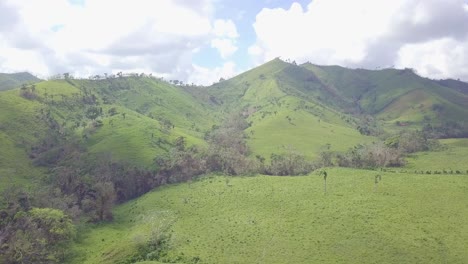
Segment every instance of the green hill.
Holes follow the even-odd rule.
[[[268,159],[271,154],[284,152],[291,147],[310,157],[314,157],[323,146],[330,145],[333,150],[345,150],[359,143],[370,141],[372,137],[363,136],[356,129],[356,121],[354,117],[348,114],[341,112],[339,106],[344,101],[334,96],[334,92],[320,82],[313,73],[301,67],[276,59],[233,78],[202,89],[204,92],[190,90],[201,100],[209,104],[220,112],[241,111],[251,124],[247,132],[249,136],[249,143],[255,155],[260,155]]]
[[[27,84],[34,83],[40,81],[40,79],[27,72],[23,72],[21,73],[11,73],[13,74],[0,73],[0,91],[7,90],[19,87],[23,84]]]
[[[25,179],[44,173],[31,164],[31,147],[40,143],[51,130],[65,139],[73,139],[83,144],[89,157],[107,156],[116,161],[120,161],[146,168],[155,168],[154,158],[167,152],[176,138],[184,136],[189,145],[205,145],[206,135],[232,112],[242,113],[249,123],[246,133],[252,156],[261,156],[267,160],[274,154],[284,153],[292,149],[312,159],[325,148],[334,151],[345,151],[359,144],[374,141],[380,132],[392,133],[410,128],[421,128],[429,124],[433,126],[448,122],[465,122],[468,115],[468,98],[464,92],[465,83],[452,80],[434,81],[418,76],[411,69],[399,70],[391,69],[377,70],[349,69],[337,66],[321,66],[310,64],[296,65],[276,59],[233,78],[208,87],[186,86],[175,86],[156,78],[139,76],[110,78],[95,80],[72,79],[44,81],[32,86],[0,93],[1,120],[0,135],[4,147],[0,157],[3,181],[14,178]],[[1,79],[14,79],[18,83],[37,80],[30,73],[2,74]]]
[[[448,87],[453,89],[459,92],[466,94],[468,94],[468,83],[460,81],[461,80],[448,79],[444,79],[446,80],[441,80],[437,81],[440,85]]]
[[[449,121],[464,121],[468,113],[468,98],[464,92],[462,82],[450,81],[443,82],[435,81],[418,76],[410,69],[399,70],[393,69],[376,70],[350,69],[337,66],[319,66],[308,63],[302,66],[314,72],[323,83],[333,88],[341,98],[355,104],[362,112],[375,116],[389,124],[395,125],[396,122],[420,125],[429,122],[433,124]],[[455,82],[458,89],[453,89]]]
[[[56,80],[40,82],[35,85],[34,92],[17,89],[0,93],[0,139],[2,143],[2,151],[0,155],[0,182],[29,182],[38,175],[43,175],[44,169],[33,165],[30,158],[31,148],[41,143],[47,135],[55,133],[67,139],[75,139],[82,143],[90,157],[106,155],[117,161],[121,161],[138,166],[150,168],[154,167],[154,158],[159,154],[166,152],[176,138],[182,136],[186,138],[188,144],[203,144],[204,133],[210,129],[214,122],[209,111],[195,101],[181,89],[161,81],[145,77],[130,77],[118,79],[94,81],[84,80]],[[24,92],[32,94],[31,98],[25,98]],[[93,110],[98,112],[93,116]]]
[[[435,81],[418,76],[410,69],[367,70],[307,64],[297,65],[276,59],[235,77],[207,87],[173,85],[160,79],[144,75],[122,75],[88,79],[67,78],[31,83],[26,74],[15,76],[17,84],[0,93],[0,188],[6,200],[0,200],[0,238],[30,247],[0,247],[0,263],[4,260],[3,252],[16,256],[32,252],[53,236],[36,238],[4,231],[22,224],[18,229],[36,223],[38,215],[28,215],[32,206],[57,208],[80,225],[78,239],[72,250],[64,246],[61,255],[49,251],[57,261],[71,251],[70,260],[76,263],[204,263],[234,262],[239,263],[299,263],[332,262],[430,263],[435,262],[461,263],[468,258],[463,247],[467,242],[463,222],[466,217],[463,200],[466,195],[466,138],[437,140],[430,138],[461,137],[467,135],[468,97],[465,91],[466,83],[451,80]],[[252,172],[268,174],[309,174],[302,177],[280,177],[259,175],[250,177],[202,176],[210,173],[247,174]],[[376,170],[328,168],[327,193],[324,195],[324,178],[311,170],[336,164]],[[306,168],[297,173],[290,169],[274,170],[275,166]],[[369,162],[377,159],[384,160],[383,165]],[[189,180],[174,186],[167,184]],[[112,205],[122,203],[112,212]],[[401,167],[376,169],[392,165]],[[407,165],[402,161],[407,153]],[[384,177],[380,183],[377,174]]]

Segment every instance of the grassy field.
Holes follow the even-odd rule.
[[[468,139],[444,139],[439,141],[444,147],[441,151],[427,152],[422,152],[412,155],[407,159],[408,161],[407,168],[416,170],[444,171],[453,171],[455,174],[457,170],[465,174],[468,174]]]
[[[185,262],[199,258],[201,263],[467,263],[468,253],[465,247],[468,243],[468,227],[465,222],[468,213],[468,177],[452,175],[422,175],[382,173],[382,180],[375,190],[374,177],[378,172],[347,169],[329,169],[328,173],[327,194],[324,193],[323,179],[317,175],[297,177],[281,177],[263,176],[230,178],[219,176],[206,177],[195,182],[164,187],[116,208],[115,223],[96,225],[81,233],[80,240],[74,245],[75,257],[72,263],[117,263],[134,253],[136,242],[145,238],[151,231],[171,222],[171,248],[165,260]]]

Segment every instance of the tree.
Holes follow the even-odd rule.
[[[319,175],[322,176],[323,176],[324,182],[324,192],[326,195],[327,191],[327,172],[323,170],[321,171],[320,171]]]
[[[61,211],[56,209],[48,208],[33,208],[28,211],[20,211],[15,214],[14,219],[10,226],[11,229],[15,229],[11,236],[9,237],[5,254],[7,263],[63,263],[65,255],[66,244],[69,243],[75,234],[75,228],[70,218]]]
[[[31,220],[34,224],[38,231],[41,231],[48,242],[55,244],[66,241],[68,241],[74,236],[75,229],[70,218],[61,211],[56,209],[48,208],[34,208],[29,211],[29,216]]]
[[[112,210],[116,197],[114,186],[113,182],[98,182],[92,188],[95,192],[94,202],[95,208],[96,217],[98,221],[107,221],[113,219]]]
[[[377,191],[378,185],[378,184],[381,180],[381,175],[379,174],[377,175],[375,175],[374,187],[374,191]]]
[[[98,116],[99,118],[100,113],[100,109],[96,107],[90,107],[86,112],[86,117],[92,120],[95,120]]]
[[[175,148],[180,151],[184,151],[185,150],[186,142],[185,137],[181,136],[177,138],[174,143]]]

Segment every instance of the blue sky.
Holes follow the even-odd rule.
[[[78,77],[117,72],[145,72],[168,79],[176,79],[191,83],[210,84],[222,78],[228,78],[277,57],[294,60],[300,63],[309,61],[316,64],[372,69],[394,67],[415,69],[420,75],[435,79],[452,78],[468,81],[468,0],[429,0],[425,1],[403,0],[298,0],[294,1],[278,0],[238,0],[72,0],[0,0],[0,72],[12,72],[27,71],[44,78],[52,75],[68,72]]]
[[[240,36],[236,43],[238,48],[232,59],[240,69],[247,69],[252,66],[252,61],[249,57],[248,48],[255,43],[256,35],[253,26],[257,14],[264,8],[278,8],[289,9],[293,2],[301,4],[305,9],[311,1],[309,0],[294,1],[280,0],[272,0],[258,1],[240,0],[238,1],[224,1],[216,5],[216,12],[215,17],[218,19],[230,19],[235,22],[238,31]],[[202,66],[211,68],[214,67],[221,66],[224,61],[218,53],[216,49],[209,46],[203,48],[200,52],[194,54],[194,62]]]

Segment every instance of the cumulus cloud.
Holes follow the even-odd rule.
[[[236,70],[236,66],[234,62],[229,61],[225,63],[220,67],[217,67],[213,69],[210,69],[196,65],[194,65],[194,70],[192,74],[189,78],[189,83],[197,83],[205,85],[210,85],[218,81],[222,78],[227,79],[232,77],[238,74],[238,71]]]
[[[468,51],[465,47],[468,40],[468,14],[466,0],[433,0],[421,1],[399,0],[386,1],[364,0],[347,1],[341,0],[313,0],[305,9],[296,2],[288,9],[264,9],[257,15],[254,27],[257,37],[256,43],[249,48],[249,53],[261,63],[278,56],[294,59],[300,62],[309,61],[320,64],[337,64],[354,67],[376,68],[396,65],[404,67],[414,67],[422,74],[437,78],[446,77],[461,77],[468,81],[468,72],[464,70],[468,64],[468,60],[457,59],[467,57]],[[448,66],[444,63],[456,59],[455,66]],[[456,52],[450,49],[456,47]]]
[[[464,43],[450,38],[445,38],[421,43],[404,45],[398,52],[398,58],[396,62],[396,66],[401,68],[406,67],[410,67],[416,69],[421,75],[439,79],[448,77],[453,78],[463,78],[464,80],[468,80],[468,47],[464,41]]]
[[[227,20],[217,19],[214,23],[213,31],[216,36],[218,37],[237,38],[239,35],[237,31],[237,29],[233,21],[231,20]]]
[[[86,1],[84,5],[75,5],[66,0],[47,0],[39,1],[17,0],[0,1],[0,63],[0,71],[12,72],[10,71],[28,70],[43,76],[64,72],[71,72],[78,75],[98,74],[122,71],[143,71],[157,73],[171,78],[186,79],[195,69],[190,59],[194,51],[207,44],[215,37],[237,37],[237,32],[231,21],[212,21],[213,0],[192,1],[184,0],[153,0],[116,1],[110,0]],[[233,53],[226,46],[223,54]]]
[[[211,47],[217,49],[221,57],[225,59],[229,57],[235,53],[239,49],[236,45],[236,40],[239,36],[235,23],[231,20],[227,20],[217,19],[214,23],[213,29],[213,33],[215,37],[211,42]]]
[[[212,47],[217,49],[223,59],[224,59],[230,56],[236,52],[238,48],[235,45],[233,40],[229,39],[220,39],[216,38],[211,41],[211,45]]]

